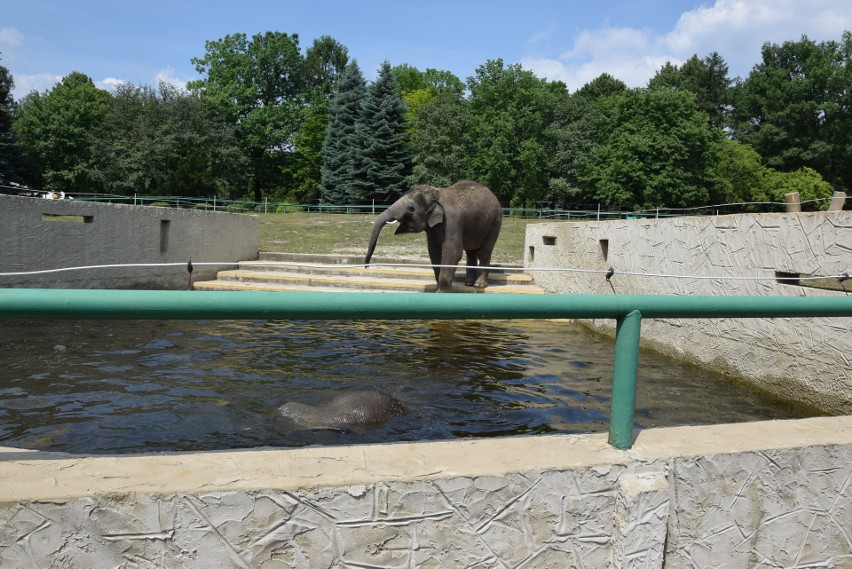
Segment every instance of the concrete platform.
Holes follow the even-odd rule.
[[[427,266],[429,261],[408,259],[378,259],[368,267],[364,266],[362,260],[347,257],[274,254],[263,254],[261,260],[241,262],[237,270],[220,271],[215,281],[200,281],[195,283],[195,288],[201,290],[254,290],[287,292],[300,291],[341,291],[350,290],[380,292],[435,292],[436,286],[433,270]],[[534,285],[532,278],[517,267],[494,267],[489,274],[489,286],[484,289],[464,286],[465,270],[461,265],[456,272],[452,292],[463,293],[491,293],[542,294],[544,290]]]

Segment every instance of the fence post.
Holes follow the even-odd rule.
[[[830,202],[829,211],[839,211],[844,209],[845,201],[847,196],[845,192],[839,191],[835,191]]]
[[[619,449],[625,450],[632,447],[635,407],[641,324],[642,314],[637,310],[633,310],[625,316],[618,318],[616,332],[613,378],[609,431],[609,444]]]
[[[786,212],[791,213],[796,213],[801,212],[800,196],[799,192],[791,192],[784,195],[786,207]]]

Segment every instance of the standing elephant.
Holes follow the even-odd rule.
[[[480,288],[486,287],[492,252],[502,224],[502,208],[497,198],[487,187],[472,181],[461,181],[447,188],[436,188],[428,186],[415,186],[376,218],[364,264],[369,264],[380,232],[386,223],[395,220],[400,222],[395,234],[426,231],[429,256],[434,269],[438,292],[450,291],[456,267],[461,258],[462,251],[466,252],[467,262],[465,285]]]

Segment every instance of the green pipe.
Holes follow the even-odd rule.
[[[612,295],[585,295],[443,294],[339,293],[295,293],[228,291],[81,290],[51,289],[0,289],[0,319],[244,319],[355,320],[459,319],[620,318],[637,309],[644,318],[687,318],[826,317],[852,317],[852,298],[844,296],[783,297]]]
[[[635,310],[617,320],[611,406],[608,443],[619,449],[628,449],[632,447],[636,395],[641,323],[642,314]]]

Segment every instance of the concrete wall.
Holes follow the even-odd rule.
[[[852,211],[787,214],[763,214],[588,222],[554,222],[527,226],[525,263],[537,284],[549,292],[572,293],[624,294],[821,296],[845,294],[778,283],[776,273],[829,275],[852,274]],[[847,318],[821,319],[781,319],[645,320],[642,324],[642,345],[710,369],[736,376],[778,396],[834,413],[852,413],[852,321]],[[609,283],[601,272],[545,272],[536,268],[562,268],[604,271],[611,267],[616,271]],[[615,329],[612,320],[588,322],[591,326],[610,334]],[[626,272],[681,275],[686,278],[630,276]],[[737,280],[724,277],[762,277],[762,280]],[[852,279],[845,284],[852,293]]]
[[[41,275],[0,276],[0,287],[75,288],[186,288],[188,275],[185,265],[190,258],[194,265],[193,278],[197,280],[214,278],[216,272],[228,266],[206,267],[196,264],[203,262],[232,262],[256,259],[258,254],[258,219],[254,216],[168,208],[109,204],[74,200],[56,200],[0,195],[0,273],[6,273],[109,264],[183,263],[181,267],[119,268],[68,271]]]
[[[642,430],[630,452],[608,447],[605,435],[568,435],[344,447],[139,456],[72,458],[0,448],[0,566],[24,568],[61,567],[172,567],[176,568],[393,567],[640,567],[644,568],[849,567],[852,558],[852,417]]]

